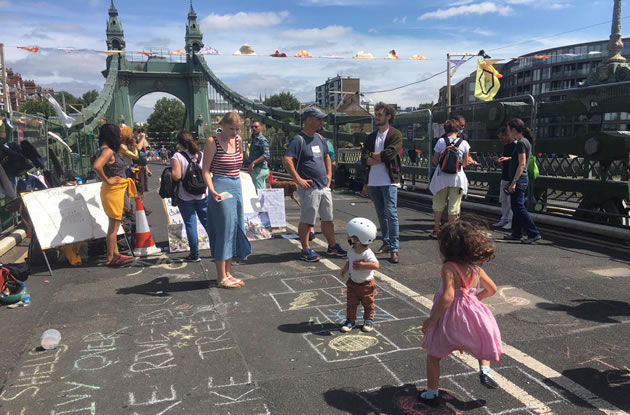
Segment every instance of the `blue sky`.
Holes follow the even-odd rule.
[[[445,69],[445,53],[486,51],[494,58],[509,58],[547,48],[609,38],[610,23],[587,29],[522,44],[517,43],[611,20],[613,1],[563,0],[475,0],[433,1],[327,0],[210,2],[196,0],[193,4],[203,31],[205,44],[219,50],[224,56],[206,58],[214,72],[238,92],[250,97],[290,90],[302,101],[314,101],[315,87],[339,72],[360,77],[362,91],[381,90],[416,81]],[[76,94],[102,88],[105,57],[97,55],[36,55],[15,48],[21,45],[104,49],[109,0],[64,0],[48,1],[0,0],[0,40],[6,44],[7,66],[44,86],[68,90]],[[141,50],[146,47],[183,48],[189,0],[117,0],[116,5],[124,30],[128,50]],[[374,101],[394,102],[404,107],[437,100],[438,88],[446,82],[444,76],[394,92],[369,95]],[[247,58],[230,56],[244,43],[250,44],[259,55],[268,55],[278,49],[292,56],[303,47],[315,56],[334,54],[349,58],[361,50],[373,54],[377,60],[273,59],[265,56]],[[144,118],[159,95],[153,94],[141,100],[136,107],[137,118]],[[475,69],[474,60],[462,67],[454,79],[454,83]],[[390,49],[395,49],[402,60],[389,62],[382,59]],[[432,58],[427,61],[410,61],[406,59],[415,53]],[[622,21],[626,36],[630,33],[629,18]]]

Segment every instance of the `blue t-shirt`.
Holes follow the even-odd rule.
[[[315,188],[321,189],[327,187],[328,183],[328,179],[326,173],[325,157],[328,153],[328,147],[324,140],[317,132],[314,137],[298,134],[291,140],[285,153],[285,156],[289,156],[293,158],[298,173],[300,177],[306,180],[312,180],[311,185]],[[301,147],[302,152],[298,166],[298,157]]]

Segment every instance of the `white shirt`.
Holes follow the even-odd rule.
[[[353,268],[353,261],[374,262],[379,262],[372,250],[368,248],[362,254],[358,254],[353,247],[348,250],[347,255],[349,263],[349,269],[348,273],[351,279],[356,283],[361,283],[372,280],[374,277],[374,270],[357,270]]]
[[[388,186],[392,184],[390,179],[388,170],[385,163],[381,163],[374,165],[370,166],[368,181],[368,186]],[[389,130],[389,128],[385,133],[381,133],[379,129],[375,140],[375,144],[374,153],[379,153],[383,151],[386,137]]]
[[[429,186],[429,189],[434,195],[445,187],[457,187],[461,188],[463,194],[467,194],[468,186],[468,181],[463,169],[463,168],[454,174],[443,173],[437,165]],[[470,152],[470,144],[465,140],[458,146],[458,150],[463,161],[464,154]],[[441,153],[446,149],[447,145],[445,139],[440,138],[434,148],[434,153]],[[445,138],[451,143],[455,143],[459,138]]]
[[[185,201],[198,200],[202,200],[208,196],[208,190],[203,194],[197,195],[191,194],[187,192],[182,184],[180,184],[178,194],[180,200]],[[181,169],[181,181],[184,177],[188,166],[188,162],[183,155],[182,156],[179,151],[173,155],[173,159],[178,161],[180,165]],[[197,157],[186,150],[186,152],[191,159],[191,160],[196,162],[198,157],[200,161],[203,159],[203,154],[201,151]],[[201,168],[203,172],[203,167],[201,164]]]

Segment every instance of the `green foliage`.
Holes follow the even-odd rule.
[[[433,108],[434,104],[435,103],[432,102],[428,103],[421,103],[418,105],[418,109],[429,109]]]
[[[100,93],[96,90],[91,90],[86,92],[82,95],[81,99],[83,102],[84,106],[88,106],[96,100],[99,94]]]
[[[35,101],[28,101],[20,107],[20,111],[24,113],[34,115],[41,114],[46,117],[53,116],[56,114],[52,106],[46,101],[39,102]]]
[[[178,130],[182,127],[185,113],[185,106],[177,99],[162,98],[157,101],[154,107],[154,112],[147,118],[147,131],[151,134],[162,132],[170,132]]]
[[[279,107],[285,110],[300,110],[300,103],[294,95],[289,92],[281,92],[281,93],[273,95],[265,100],[262,104],[273,107]]]

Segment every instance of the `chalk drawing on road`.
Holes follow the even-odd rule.
[[[270,293],[271,298],[273,299],[279,310],[283,312],[313,308],[320,306],[329,306],[341,304],[341,300],[321,289],[315,289],[306,291],[278,293]]]
[[[345,336],[340,336],[330,341],[328,345],[331,349],[342,352],[359,352],[364,351],[380,343],[376,337],[364,335],[347,335]]]

